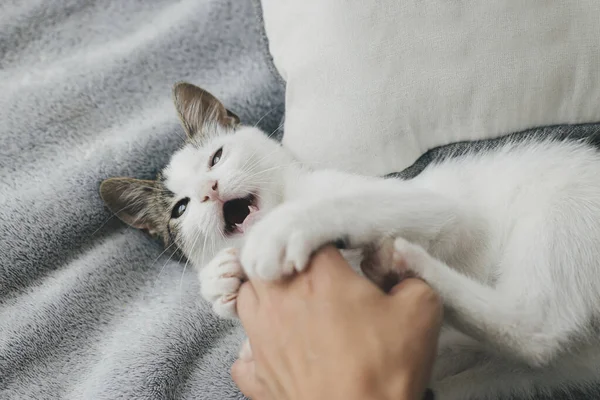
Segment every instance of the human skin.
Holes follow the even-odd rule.
[[[250,346],[245,346],[231,369],[232,378],[244,394],[254,400],[317,400],[346,399],[409,400],[421,399],[431,375],[442,318],[441,300],[425,282],[413,278],[405,279],[386,294],[369,281],[355,273],[335,248],[327,247],[317,253],[306,271],[290,279],[278,282],[265,282],[253,280],[242,285],[238,299],[238,314],[249,338]]]

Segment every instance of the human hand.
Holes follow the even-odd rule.
[[[238,313],[248,335],[252,351],[246,349],[232,367],[232,377],[245,395],[255,400],[385,399],[404,400],[420,399],[429,380],[442,318],[442,309],[439,297],[422,281],[408,278],[399,284],[387,295],[370,282],[356,274],[335,248],[329,247],[320,251],[313,259],[308,270],[284,282],[270,283],[254,280],[242,285],[238,299]]]

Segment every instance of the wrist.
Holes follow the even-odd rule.
[[[405,382],[398,390],[394,395],[390,394],[389,400],[422,400],[426,399],[425,394],[426,389],[415,380],[409,382]]]
[[[422,377],[412,374],[408,374],[396,375],[391,379],[384,381],[379,381],[363,382],[357,386],[355,382],[347,387],[355,387],[351,394],[347,393],[342,397],[347,399],[358,400],[433,400],[433,392],[427,390],[426,385],[423,381]]]
[[[416,390],[417,389],[407,391],[399,396],[392,400],[435,400],[434,392],[430,388],[426,388],[421,390],[422,389]]]

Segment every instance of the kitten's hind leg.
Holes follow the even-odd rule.
[[[401,271],[410,270],[430,284],[441,296],[444,303],[446,319],[458,330],[491,348],[507,356],[517,358],[533,367],[544,366],[551,362],[563,348],[566,338],[565,333],[558,330],[551,324],[545,324],[548,312],[544,307],[545,299],[539,299],[528,304],[516,304],[514,293],[505,293],[476,281],[462,274],[428,254],[424,249],[401,238],[397,238],[394,243],[393,264]]]

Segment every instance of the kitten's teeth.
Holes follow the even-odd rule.
[[[244,224],[240,224],[236,223],[235,225],[238,231],[242,233],[244,232],[243,225]]]
[[[252,213],[258,211],[258,208],[256,206],[250,205],[248,206],[250,213]]]

